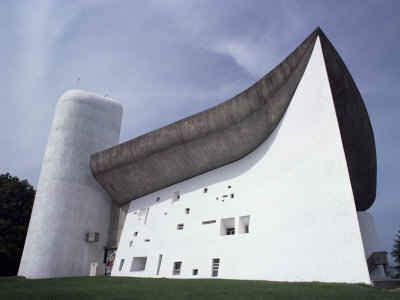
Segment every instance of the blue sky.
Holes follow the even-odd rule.
[[[272,69],[319,25],[342,57],[356,82],[366,104],[375,134],[378,160],[378,188],[376,201],[370,211],[374,216],[382,249],[390,252],[395,234],[400,228],[400,166],[399,151],[400,107],[399,96],[400,63],[398,52],[400,48],[400,1],[288,1],[236,1],[175,1],[66,1],[30,1],[0,0],[0,88],[2,92],[0,104],[0,173],[8,172],[23,179],[27,179],[36,187],[56,101],[65,91],[75,88],[80,77],[79,88],[117,99],[124,107],[121,137],[122,142],[203,110],[225,101],[248,87]]]

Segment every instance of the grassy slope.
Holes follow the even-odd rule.
[[[0,281],[0,299],[136,299],[218,299],[292,299],[400,299],[400,291],[390,291],[382,289],[376,289],[366,285],[335,284],[312,282],[314,283],[297,283],[253,281],[200,279],[196,280],[158,279],[103,277],[83,277],[30,280],[20,277],[2,277]]]

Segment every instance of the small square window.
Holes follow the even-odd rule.
[[[245,233],[249,233],[249,225],[250,217],[249,215],[247,216],[241,216],[239,219],[239,233],[241,234]]]
[[[234,194],[232,194],[234,193],[230,194],[230,198],[234,198]]]
[[[235,233],[235,228],[227,228],[227,232],[226,235],[234,235]]]
[[[172,200],[172,204],[173,203],[176,201],[180,200],[180,191],[175,191],[177,192],[174,192]]]
[[[138,236],[138,232],[134,232],[134,236]]]
[[[157,197],[156,200],[156,202],[159,202],[160,201],[160,197]]]
[[[198,275],[198,269],[193,269],[193,271],[192,275],[194,276]]]
[[[208,191],[208,188],[204,188],[203,191],[205,193],[209,192]]]
[[[132,247],[133,243],[133,241],[130,241],[129,246],[130,247]]]
[[[146,266],[147,261],[147,257],[133,257],[131,267],[130,272],[144,271]]]
[[[221,236],[226,235],[234,235],[235,233],[235,218],[227,218],[225,219],[221,219],[220,228],[220,234]]]
[[[231,185],[228,185],[227,188],[230,189],[231,187]]]
[[[180,275],[182,262],[174,262],[173,273],[173,275]]]
[[[177,230],[183,230],[184,226],[184,224],[178,224],[177,226]]]
[[[185,210],[185,214],[189,214],[190,212],[190,208],[186,208]]]

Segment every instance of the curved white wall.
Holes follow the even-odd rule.
[[[90,155],[103,150],[118,143],[122,116],[122,107],[117,101],[80,90],[72,90],[65,93],[58,102],[56,108],[45,154],[23,254],[18,275],[33,278],[75,276],[89,276],[90,264],[96,262],[102,266],[104,251],[103,247],[106,246],[110,213],[111,200],[92,176],[90,169]],[[85,242],[85,232],[100,232],[100,238],[99,242],[89,243]]]
[[[218,278],[227,278],[288,281],[361,282],[370,283],[346,161],[320,43],[318,39],[303,77],[283,118],[273,133],[261,146],[241,160],[137,199],[131,202],[112,272],[112,276],[131,276],[189,278],[210,278],[212,259],[220,258]],[[236,225],[236,235],[220,235],[221,225],[232,226],[232,222],[220,220],[233,217]],[[133,257],[140,259],[147,256],[145,269],[141,271],[131,271]],[[250,216],[249,233],[239,233],[240,216]],[[180,275],[172,275],[174,262],[183,262]],[[173,196],[175,191],[180,191],[180,200],[174,201]],[[215,220],[214,224],[202,225],[202,221]],[[162,258],[158,276],[157,272],[160,254]],[[177,224],[184,224],[183,230],[177,230]],[[123,258],[125,262],[119,272],[119,266]],[[198,269],[198,275],[192,275],[193,269]],[[184,211],[190,207],[189,215]]]

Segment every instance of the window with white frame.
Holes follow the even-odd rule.
[[[234,235],[235,233],[235,218],[232,217],[232,218],[221,219],[220,232],[220,234],[221,236],[226,235]]]
[[[173,275],[180,275],[181,271],[181,268],[182,262],[174,262],[173,269]]]
[[[218,277],[219,268],[220,260],[221,259],[217,258],[212,260],[212,272],[211,276],[214,277]]]
[[[147,261],[147,257],[133,257],[131,266],[130,271],[130,272],[143,271],[145,270],[146,265]]]
[[[248,233],[249,233],[249,227],[250,217],[248,214],[247,216],[243,216],[239,217],[239,234]]]

